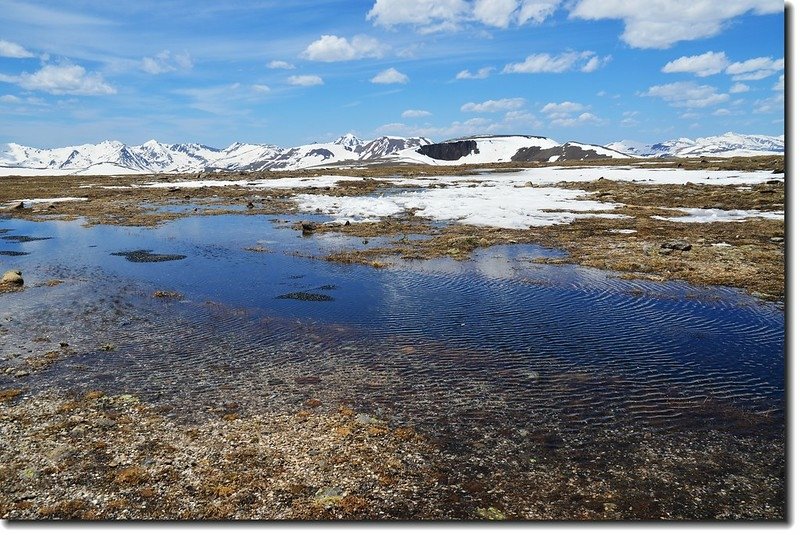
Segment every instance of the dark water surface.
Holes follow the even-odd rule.
[[[561,254],[534,246],[500,246],[481,251],[466,263],[447,260],[396,262],[386,269],[330,263],[316,258],[345,247],[366,247],[359,239],[318,233],[304,238],[290,224],[297,218],[229,215],[180,219],[153,229],[107,226],[83,227],[79,222],[0,220],[2,237],[24,237],[3,242],[0,269],[22,269],[26,282],[25,292],[0,295],[0,355],[7,363],[69,343],[70,356],[24,379],[29,386],[132,392],[164,406],[164,412],[179,417],[237,399],[245,412],[273,405],[299,403],[311,396],[335,403],[346,403],[397,422],[417,425],[434,433],[484,426],[521,430],[544,426],[566,433],[634,425],[657,429],[711,429],[741,433],[781,433],[784,410],[784,312],[780,306],[755,300],[734,289],[703,289],[686,284],[620,280],[612,273],[572,266],[534,264],[531,258]],[[153,290],[180,292],[182,299],[154,299]],[[134,263],[122,253],[143,252]],[[369,247],[393,239],[372,239]],[[64,282],[54,286],[44,284],[53,278]],[[16,380],[0,374],[0,382]]]

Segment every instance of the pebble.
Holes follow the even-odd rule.
[[[25,370],[20,370],[15,373],[15,377],[24,377],[29,375],[29,372]]]

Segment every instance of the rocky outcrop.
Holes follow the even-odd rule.
[[[531,147],[520,149],[510,160],[514,162],[547,162],[556,157],[558,161],[573,160],[587,160],[606,159],[610,156],[600,154],[594,150],[589,149],[585,149],[579,146],[569,144],[565,144],[561,146],[544,149],[537,147]]]
[[[437,160],[455,161],[470,154],[478,154],[479,151],[476,140],[464,140],[426,145],[419,147],[416,152]]]

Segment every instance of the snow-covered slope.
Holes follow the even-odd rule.
[[[399,162],[428,164],[433,165],[484,164],[502,162],[513,162],[582,160],[604,158],[629,158],[628,155],[602,146],[570,142],[563,144],[550,138],[535,136],[477,136],[451,140],[414,149],[400,151],[394,159]]]
[[[616,142],[606,145],[607,148],[642,157],[692,157],[705,156],[728,157],[784,154],[784,136],[748,135],[729,132],[722,135],[694,139],[686,138],[680,138],[649,145],[626,140]]]
[[[423,138],[407,138],[383,137],[365,142],[350,133],[330,143],[315,143],[298,147],[282,148],[274,145],[235,143],[224,149],[219,149],[193,143],[168,145],[152,140],[137,146],[129,146],[117,141],[105,141],[95,145],[90,144],[52,149],[37,149],[12,143],[0,146],[0,167],[6,168],[4,174],[9,174],[9,168],[37,169],[50,171],[65,170],[72,174],[84,174],[89,171],[103,169],[145,173],[168,172],[198,172],[208,170],[291,170],[310,167],[335,165],[344,162],[374,160],[382,158],[398,151],[430,144],[430,140]]]

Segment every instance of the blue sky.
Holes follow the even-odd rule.
[[[380,135],[425,136],[437,141],[472,134],[530,134],[602,144],[622,139],[653,142],[680,137],[701,137],[727,132],[778,135],[784,132],[784,3],[773,0],[319,0],[312,1],[252,0],[225,2],[194,0],[138,0],[134,2],[1,0],[0,11],[0,140],[46,148],[114,139],[136,145],[153,138],[163,142],[198,142],[221,148],[238,141],[288,146],[333,139],[349,131],[369,140]]]

